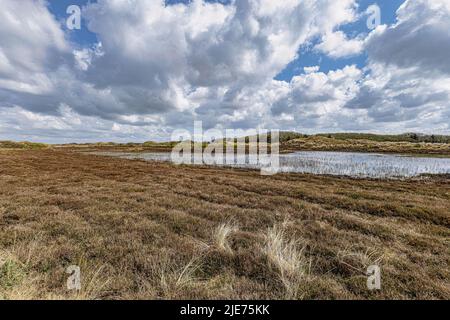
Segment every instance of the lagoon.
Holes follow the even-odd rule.
[[[303,151],[287,154],[279,154],[280,172],[291,173],[307,173],[323,175],[330,175],[345,176],[365,178],[407,178],[414,177],[426,174],[450,174],[450,158],[416,157],[401,155],[366,153],[344,152]],[[111,156],[129,159],[140,159],[148,161],[171,161],[171,153],[165,153],[148,152],[140,153],[109,152],[96,152],[95,154],[100,155]],[[241,156],[238,163],[224,165],[233,167],[258,169],[261,167],[250,163],[248,156]]]

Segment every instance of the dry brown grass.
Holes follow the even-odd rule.
[[[257,171],[203,167],[175,166],[170,164],[109,158],[51,149],[47,150],[0,151],[0,297],[6,299],[215,299],[219,298],[232,299],[449,299],[450,181],[444,177],[400,181],[358,180],[345,178],[292,174],[261,176]],[[367,291],[365,269],[371,263],[380,263],[382,270],[382,291]],[[81,268],[82,288],[80,292],[68,291],[66,267],[76,264]]]
[[[263,251],[267,256],[271,264],[275,266],[286,292],[285,297],[287,299],[293,299],[302,298],[303,296],[299,294],[302,284],[310,272],[311,264],[311,260],[308,261],[304,254],[306,246],[302,245],[300,241],[292,239],[288,240],[286,234],[285,227],[275,226],[268,230],[266,237],[266,243],[263,249]]]
[[[238,230],[238,226],[233,223],[223,223],[221,224],[215,228],[213,234],[213,238],[216,245],[219,249],[229,253],[233,255],[233,251],[231,248],[229,244],[228,239],[231,234],[237,232]]]

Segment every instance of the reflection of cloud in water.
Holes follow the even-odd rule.
[[[450,158],[409,157],[398,155],[391,155],[364,153],[338,152],[326,152],[307,151],[288,154],[284,154],[280,155],[280,172],[286,172],[305,173],[335,175],[343,175],[355,177],[385,178],[394,177],[411,177],[418,176],[422,174],[450,174]],[[99,152],[95,154],[114,156],[131,159],[139,159],[155,161],[170,161],[171,157],[171,153],[133,153],[111,152]],[[249,157],[239,156],[239,164],[226,166],[260,169],[260,165],[250,164]]]

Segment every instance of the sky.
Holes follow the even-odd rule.
[[[227,129],[269,129],[292,130],[304,133],[345,132],[401,133],[414,132],[450,135],[450,2],[446,0],[283,0],[228,0],[216,1],[194,0],[54,0],[3,0],[0,15],[0,140],[12,140],[57,143],[105,141],[130,142],[169,140],[176,130],[192,130],[195,121],[202,121],[203,129],[215,129],[222,133]],[[67,9],[73,5],[80,7],[80,26],[73,25],[74,17]]]

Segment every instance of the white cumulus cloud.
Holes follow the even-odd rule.
[[[450,4],[444,0],[428,1],[422,0],[408,1],[397,11],[398,21],[395,25],[380,26],[365,37],[349,38],[339,27],[359,19],[357,0],[237,0],[224,4],[194,0],[187,4],[166,5],[163,0],[99,0],[84,7],[82,13],[90,31],[96,35],[98,43],[91,47],[82,47],[67,40],[63,25],[49,11],[47,2],[38,0],[3,0],[0,17],[0,137],[30,137],[51,140],[147,140],[155,137],[168,138],[174,128],[190,128],[195,120],[203,120],[205,127],[238,128],[274,127],[304,131],[347,130],[388,130],[399,131],[412,128],[425,131],[449,132],[449,56]],[[323,73],[315,66],[304,68],[304,74],[294,76],[290,82],[274,80],[276,76],[292,61],[299,59],[299,49],[319,39],[316,50],[336,59],[357,55],[365,51],[368,57],[367,65],[361,70],[354,65]]]

